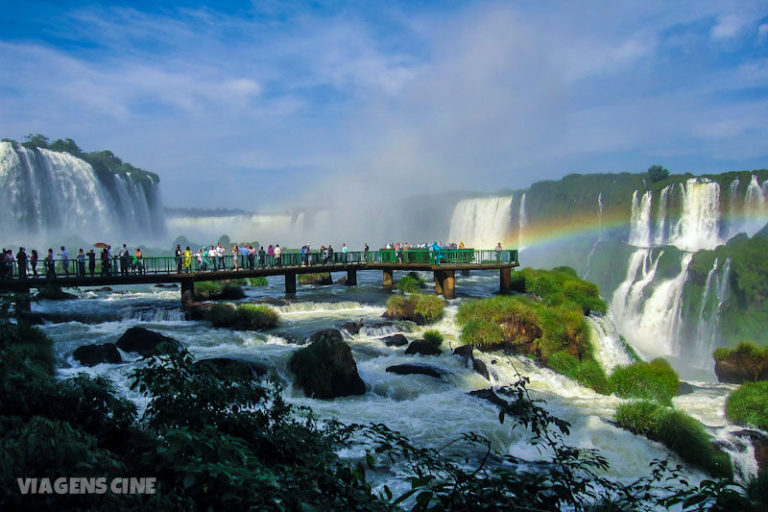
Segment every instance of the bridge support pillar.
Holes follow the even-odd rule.
[[[501,294],[508,294],[511,289],[511,267],[500,268],[500,288],[499,290]]]
[[[393,270],[383,270],[382,273],[383,273],[382,278],[382,283],[385,288],[390,288],[394,286]]]
[[[357,275],[356,271],[352,270],[348,270],[347,272],[347,276],[346,285],[351,286],[356,286],[357,284]]]
[[[444,271],[440,270],[434,272],[435,290],[437,294],[442,294],[447,299],[455,299],[455,271]]]
[[[30,290],[28,287],[26,290],[18,292],[14,294],[14,301],[15,313],[17,321],[20,325],[29,323],[29,316],[31,313],[31,303]]]
[[[195,299],[194,298],[194,281],[190,279],[186,279],[181,281],[181,298],[182,306],[188,305],[194,303]]]
[[[292,295],[296,294],[297,288],[297,281],[295,272],[285,272],[285,291],[287,295]]]

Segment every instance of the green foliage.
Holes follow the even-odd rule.
[[[427,342],[436,347],[439,347],[443,343],[444,339],[443,335],[439,331],[435,330],[426,330],[423,335],[423,339]]]
[[[574,356],[566,351],[560,351],[553,354],[549,359],[548,365],[551,369],[568,377],[578,382],[583,385],[603,394],[608,394],[612,391],[607,377],[604,371],[597,361],[590,359],[585,359],[580,361]]]
[[[323,272],[319,273],[298,274],[297,279],[298,284],[303,285],[330,285],[333,283],[331,274],[328,272]]]
[[[212,323],[214,327],[231,327],[237,320],[237,311],[235,305],[228,303],[218,303],[211,306],[206,315],[207,319]]]
[[[195,283],[195,300],[234,300],[242,298],[246,296],[239,283],[228,281],[204,281]]]
[[[244,304],[237,306],[236,314],[238,327],[242,329],[251,330],[263,330],[270,329],[276,326],[278,322],[278,313],[271,308],[265,305]]]
[[[757,382],[748,382],[743,384],[728,396],[725,407],[726,416],[731,422],[739,425],[755,427],[764,430],[768,430],[768,381],[761,381]]]
[[[717,477],[732,478],[732,468],[728,456],[713,443],[711,438],[700,422],[680,411],[649,401],[638,401],[622,403],[617,409],[615,419],[621,427],[662,443],[680,456],[682,460]]]
[[[618,396],[628,398],[638,398],[646,400],[654,400],[664,404],[670,405],[673,397],[677,394],[680,382],[679,378],[668,362],[658,357],[650,362],[638,362],[625,366],[617,366],[610,378],[610,385]]]
[[[406,293],[416,293],[420,291],[420,289],[424,287],[425,281],[417,273],[413,272],[409,272],[398,281],[397,286],[400,291]]]
[[[539,270],[528,267],[517,273],[525,279],[525,292],[534,294],[541,298],[544,303],[551,306],[564,305],[570,304],[579,306],[586,313],[593,311],[603,313],[607,312],[607,304],[600,296],[597,286],[592,283],[579,279],[571,267],[561,267],[551,270]]]
[[[669,177],[670,172],[665,168],[659,165],[652,165],[648,170],[648,176],[652,184],[663,180]]]
[[[433,323],[441,318],[445,305],[445,301],[441,298],[434,295],[412,294],[407,297],[400,295],[394,295],[389,298],[387,302],[387,309],[384,315],[389,318],[395,318],[411,320],[421,325]]]
[[[504,334],[499,324],[491,320],[478,319],[467,321],[462,327],[461,336],[461,340],[476,347],[492,347],[504,342]]]
[[[263,287],[268,285],[268,281],[267,277],[262,276],[259,276],[248,279],[248,283],[250,286],[259,287]]]

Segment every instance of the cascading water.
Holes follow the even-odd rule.
[[[525,246],[524,242],[525,232],[528,226],[528,220],[526,208],[526,193],[523,193],[521,197],[519,215],[518,244],[519,249],[522,250]]]
[[[95,238],[140,236],[154,238],[165,234],[165,224],[156,183],[148,181],[139,182],[129,175],[99,176],[88,163],[69,154],[40,149],[28,149],[10,142],[0,142],[0,201],[4,206],[0,214],[0,235],[14,241],[43,240],[51,236],[87,234]]]
[[[512,196],[462,200],[456,206],[451,220],[449,240],[457,243],[462,240],[467,247],[484,248],[492,248],[499,242],[508,243],[510,229]]]
[[[633,194],[632,203],[630,232],[629,239],[629,244],[638,247],[649,247],[651,238],[651,216],[652,194],[649,190],[644,193],[640,199],[636,190]]]
[[[692,178],[685,183],[679,185],[682,198],[682,212],[680,220],[673,228],[668,243],[676,246],[683,250],[692,252],[702,249],[711,249],[722,243],[719,233],[720,215],[720,189],[718,183]]]

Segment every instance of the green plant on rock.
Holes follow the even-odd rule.
[[[195,292],[194,296],[196,300],[218,300],[222,299],[229,300],[237,300],[246,296],[240,284],[236,282],[224,281],[203,281],[195,283]]]
[[[397,286],[399,291],[406,293],[416,293],[420,291],[424,286],[425,282],[417,273],[413,272],[409,272],[398,281]]]
[[[250,286],[259,287],[263,287],[268,285],[268,279],[264,276],[259,276],[248,279],[248,283]]]
[[[626,398],[637,398],[657,401],[663,404],[670,405],[673,397],[677,395],[680,383],[679,378],[668,362],[658,357],[650,362],[638,362],[625,366],[616,367],[610,378],[610,385],[617,395]]]
[[[207,319],[212,323],[214,327],[231,327],[237,320],[237,311],[234,305],[229,303],[218,303],[213,305],[207,313]]]
[[[768,430],[768,381],[757,381],[744,383],[727,397],[725,407],[726,417],[732,422],[739,425],[759,428],[763,430]]]
[[[436,347],[439,347],[443,343],[444,339],[443,335],[439,331],[435,330],[426,330],[423,335],[423,339],[430,344]]]
[[[602,394],[608,394],[612,391],[609,380],[601,366],[597,361],[590,359],[585,359],[581,361],[569,352],[565,351],[560,351],[553,354],[549,359],[548,365],[551,369],[568,377]]]
[[[239,328],[247,330],[263,330],[270,329],[276,326],[278,322],[278,313],[266,305],[242,304],[236,308],[236,321]]]
[[[428,324],[433,323],[442,317],[445,306],[445,301],[441,298],[434,295],[412,294],[408,296],[396,295],[391,296],[387,302],[387,309],[384,315],[389,318],[395,318],[411,320],[419,324]]]

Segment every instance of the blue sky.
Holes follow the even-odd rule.
[[[159,173],[166,205],[272,211],[342,202],[354,209],[376,209],[396,195],[462,189],[486,192],[522,188],[539,179],[555,179],[569,173],[641,171],[658,162],[676,172],[707,172],[768,167],[768,3],[761,1],[636,2],[424,1],[398,2],[217,2],[208,6],[198,2],[8,2],[0,12],[0,136],[22,140],[29,132],[74,139],[86,150],[110,149],[131,164]]]

